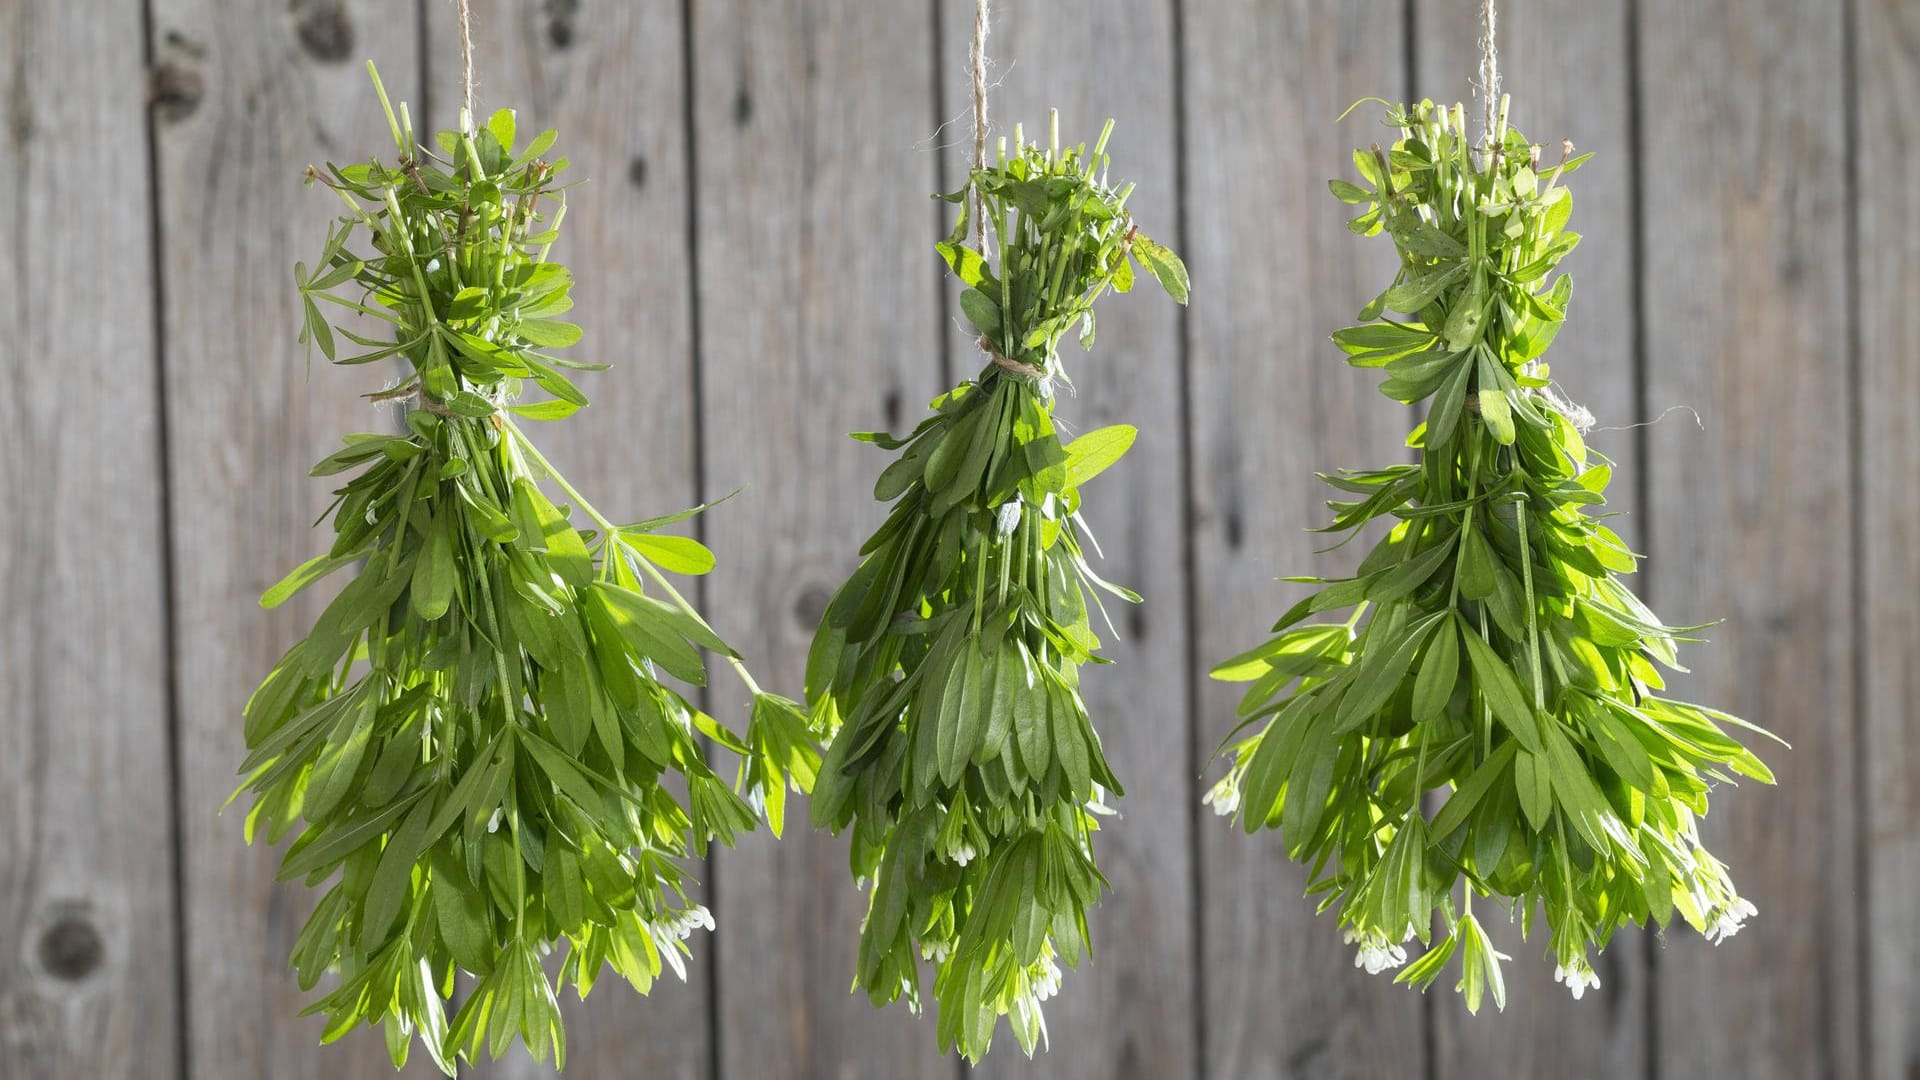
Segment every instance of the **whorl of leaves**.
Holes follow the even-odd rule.
[[[1552,391],[1543,354],[1562,326],[1572,280],[1553,271],[1580,238],[1566,229],[1572,200],[1562,181],[1585,157],[1542,168],[1537,149],[1504,123],[1490,165],[1468,145],[1463,112],[1422,104],[1387,111],[1400,136],[1389,151],[1355,152],[1361,184],[1332,181],[1335,196],[1364,208],[1352,231],[1391,236],[1402,259],[1396,281],[1333,339],[1354,366],[1384,370],[1383,393],[1401,403],[1429,402],[1427,422],[1411,436],[1418,462],[1322,477],[1340,493],[1328,531],[1353,533],[1374,520],[1392,523],[1352,579],[1328,580],[1279,619],[1268,642],[1217,667],[1215,678],[1253,682],[1240,706],[1241,726],[1257,732],[1231,745],[1232,769],[1208,796],[1219,813],[1238,811],[1247,830],[1280,828],[1290,856],[1314,868],[1313,886],[1372,971],[1399,965],[1412,937],[1432,946],[1397,977],[1425,989],[1458,951],[1468,1007],[1504,999],[1499,960],[1470,909],[1473,895],[1492,896],[1531,928],[1543,912],[1559,977],[1577,994],[1596,983],[1589,959],[1622,925],[1682,919],[1714,939],[1732,933],[1752,910],[1698,836],[1710,784],[1737,774],[1771,783],[1769,770],[1727,731],[1748,724],[1719,711],[1663,697],[1660,664],[1677,671],[1675,645],[1694,629],[1665,626],[1616,576],[1634,571],[1637,559],[1590,508],[1602,505],[1611,466],[1583,444],[1581,414]],[[1422,799],[1436,788],[1451,792],[1435,817],[1423,816]],[[1351,608],[1345,623],[1308,623],[1310,617]],[[1445,933],[1429,939],[1436,914]]]
[[[1043,1033],[1040,1005],[1087,949],[1085,914],[1106,884],[1092,857],[1091,838],[1104,795],[1120,793],[1079,693],[1079,667],[1098,660],[1083,585],[1139,599],[1097,578],[1082,554],[1081,485],[1122,456],[1134,438],[1130,426],[1103,427],[1063,445],[1052,417],[1051,384],[1062,375],[1057,344],[1078,325],[1082,345],[1093,343],[1093,303],[1109,288],[1130,289],[1136,258],[1184,303],[1187,273],[1172,253],[1137,232],[1125,208],[1128,190],[1106,186],[1105,134],[1093,150],[1021,145],[1016,156],[972,173],[968,187],[945,198],[964,207],[951,236],[937,248],[966,287],[961,307],[988,349],[1040,376],[990,363],[972,380],[933,400],[934,414],[903,440],[873,433],[855,436],[901,453],[876,484],[876,498],[895,507],[862,549],[863,562],[827,608],[810,653],[806,688],[818,722],[834,733],[812,798],[815,824],[852,832],[852,871],[873,884],[855,976],[877,1007],[904,996],[918,1009],[920,958],[933,962],[939,1041],[976,1061],[987,1051],[999,1017],[1006,1014],[1029,1055]],[[978,192],[998,243],[998,267],[966,242],[968,192]]]
[[[588,505],[518,429],[513,415],[558,420],[586,402],[559,368],[588,367],[550,353],[579,339],[579,327],[555,319],[570,307],[568,270],[545,257],[564,207],[553,181],[566,162],[544,158],[552,131],[515,153],[513,113],[504,110],[472,133],[441,132],[436,153],[416,144],[405,111],[388,111],[399,164],[357,164],[314,173],[347,207],[314,269],[296,268],[307,317],[303,337],[340,365],[400,356],[411,368],[402,385],[374,397],[410,401],[404,434],[359,434],[313,468],[314,476],[354,474],[335,494],[332,549],[296,570],[261,599],[270,608],[338,569],[356,573],[256,691],[245,709],[247,838],[296,833],[279,876],[328,887],[294,946],[292,964],[307,990],[332,971],[340,982],[309,1010],[328,1014],[328,1041],[363,1023],[383,1025],[394,1064],[404,1064],[412,1035],[450,1076],[456,1057],[499,1056],[518,1037],[536,1058],[566,1054],[558,1006],[540,959],[566,940],[560,979],[584,996],[606,964],[644,993],[666,965],[683,976],[687,936],[712,918],[688,897],[680,859],[755,826],[754,808],[736,792],[742,781],[777,829],[785,783],[810,784],[816,763],[799,705],[757,692],[744,739],[702,714],[664,680],[704,684],[703,649],[739,661],[661,572],[706,573],[713,557],[698,541],[654,532],[692,513],[617,527]],[[366,338],[327,322],[324,303],[388,324],[391,341]],[[699,742],[702,734],[743,757],[742,776],[731,785],[716,775]],[[477,977],[450,1027],[441,1010],[460,969]],[[529,380],[552,398],[510,405]],[[368,349],[357,356],[336,355],[336,334]],[[672,772],[689,796],[684,805],[662,782]],[[595,527],[576,529],[570,511],[582,512]],[[573,504],[556,505],[547,484]]]

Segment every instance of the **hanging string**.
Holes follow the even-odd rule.
[[[1481,0],[1481,28],[1479,42],[1481,53],[1479,79],[1483,110],[1483,134],[1489,153],[1494,152],[1500,90],[1496,43],[1496,21],[1495,0]]]
[[[990,0],[976,0],[975,17],[970,53],[974,123],[974,150],[972,166],[977,170],[985,168],[988,127],[988,103],[987,64],[985,48],[989,30]],[[987,257],[987,235],[983,199],[976,189],[972,195],[972,214],[977,245],[983,257]]]
[[[460,125],[463,131],[472,131],[475,120],[473,49],[470,25],[471,21],[469,0],[457,0],[457,8],[460,38],[461,70],[463,93],[463,111]]]

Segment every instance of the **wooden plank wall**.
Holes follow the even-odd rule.
[[[1499,43],[1516,125],[1551,148],[1562,136],[1601,156],[1576,179],[1576,301],[1554,375],[1601,418],[1593,443],[1621,465],[1614,508],[1650,563],[1639,587],[1671,621],[1722,619],[1678,692],[1729,706],[1794,743],[1770,754],[1782,786],[1720,793],[1705,830],[1762,913],[1730,943],[1629,933],[1604,960],[1598,997],[1572,1003],[1511,927],[1508,1014],[1470,1018],[1443,985],[1426,999],[1359,972],[1270,835],[1247,839],[1205,812],[1197,773],[1228,726],[1234,694],[1203,679],[1208,663],[1247,645],[1293,596],[1274,576],[1339,568],[1302,530],[1322,518],[1315,470],[1395,460],[1409,419],[1324,344],[1392,271],[1386,244],[1352,239],[1324,186],[1378,130],[1357,97],[1466,96],[1478,29],[1467,0],[996,0],[995,127],[1040,126],[1052,104],[1075,142],[1114,116],[1115,172],[1138,180],[1141,225],[1185,253],[1196,287],[1188,312],[1149,296],[1116,300],[1062,414],[1077,429],[1125,420],[1142,429],[1137,450],[1088,496],[1111,576],[1142,590],[1088,696],[1130,794],[1100,848],[1116,890],[1096,914],[1096,953],[1048,1010],[1054,1050],[1029,1065],[1009,1042],[975,1071],[935,1053],[931,1024],[846,994],[863,900],[846,876],[843,844],[792,819],[784,842],[757,835],[699,869],[721,931],[698,943],[690,983],[566,1003],[574,1075],[685,1078],[1512,1076],[1897,1077],[1920,1074],[1920,716],[1920,343],[1919,151],[1920,11],[1908,0],[1551,0],[1505,4]],[[358,398],[388,372],[304,366],[289,273],[333,210],[298,180],[307,163],[377,153],[386,135],[359,64],[370,55],[422,124],[451,125],[459,94],[452,1],[0,0],[0,254],[14,282],[0,305],[0,612],[0,1078],[380,1077],[389,1071],[375,1035],[323,1049],[284,960],[313,896],[273,882],[273,854],[241,845],[239,812],[225,814],[245,694],[322,603],[308,596],[267,617],[253,599],[318,542],[306,527],[326,496],[303,472],[345,432],[396,423]],[[968,159],[964,60],[972,6],[955,0],[474,0],[480,105],[518,107],[523,128],[558,127],[579,176],[563,245],[591,343],[615,368],[586,382],[595,407],[552,433],[551,455],[608,505],[640,517],[748,488],[701,526],[721,559],[702,599],[769,686],[796,692],[812,625],[880,513],[869,492],[882,457],[844,432],[912,425],[929,397],[977,366],[931,247]],[[468,1075],[542,1076],[519,1056]],[[707,706],[734,716],[743,696],[717,684]]]

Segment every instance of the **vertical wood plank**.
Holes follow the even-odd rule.
[[[1352,237],[1325,180],[1348,173],[1351,148],[1382,137],[1365,107],[1342,125],[1334,118],[1361,96],[1395,97],[1405,90],[1401,3],[1191,0],[1185,14],[1189,260],[1195,285],[1189,366],[1195,633],[1200,670],[1257,642],[1272,620],[1301,593],[1298,586],[1262,586],[1279,574],[1337,574],[1360,558],[1359,544],[1325,556],[1307,529],[1324,523],[1326,490],[1314,472],[1403,460],[1409,411],[1375,392],[1373,379],[1344,365],[1327,338],[1393,278],[1390,245]],[[1426,1064],[1421,996],[1356,969],[1332,917],[1315,918],[1303,870],[1287,861],[1279,838],[1208,819],[1199,830],[1205,1074],[1219,1078],[1420,1076]],[[1231,727],[1237,689],[1210,683],[1199,692],[1198,751],[1202,761]]]
[[[886,457],[845,437],[850,430],[900,428],[915,422],[936,389],[941,335],[929,195],[937,185],[937,160],[920,145],[934,125],[930,5],[808,0],[697,0],[692,7],[701,422],[707,496],[750,484],[708,527],[721,567],[709,586],[710,617],[735,641],[765,687],[799,697],[807,646],[830,592],[855,568],[858,543],[882,520],[871,486]],[[812,832],[801,806],[778,844],[760,833],[715,860],[722,1075],[737,1077],[887,1077],[935,1071],[934,1024],[899,1007],[876,1013],[863,996],[848,995],[867,894],[853,890],[843,839]],[[746,698],[723,673],[712,697],[717,716],[739,718]]]
[[[1707,425],[1663,424],[1650,429],[1650,593],[1670,622],[1725,618],[1711,645],[1683,652],[1694,673],[1673,680],[1676,697],[1717,704],[1775,731],[1794,747],[1767,751],[1781,786],[1719,790],[1702,833],[1761,912],[1744,933],[1716,949],[1691,932],[1674,932],[1656,962],[1662,1068],[1671,1076],[1847,1076],[1859,1072],[1856,888],[1854,628],[1846,243],[1846,160],[1842,19],[1835,7],[1778,1],[1660,2],[1640,5],[1644,303],[1650,401],[1694,404]]]
[[[1149,282],[1138,295],[1103,301],[1098,343],[1090,355],[1071,345],[1062,351],[1078,392],[1060,402],[1057,416],[1075,432],[1124,421],[1141,433],[1128,457],[1089,490],[1086,513],[1105,554],[1099,573],[1137,589],[1145,605],[1109,605],[1117,634],[1099,630],[1113,665],[1084,673],[1090,715],[1127,794],[1096,840],[1096,857],[1113,887],[1092,916],[1093,957],[1067,976],[1061,995],[1046,1006],[1050,1049],[1029,1066],[1006,1031],[975,1077],[1187,1076],[1194,1063],[1191,824],[1200,799],[1187,761],[1189,738],[1179,309]],[[993,134],[1011,137],[1014,124],[1023,121],[1029,138],[1045,138],[1048,107],[1060,109],[1062,142],[1092,144],[1107,117],[1117,121],[1109,146],[1114,176],[1138,183],[1129,207],[1143,231],[1178,248],[1174,9],[1170,0],[1080,0],[1070,3],[997,3],[989,49],[997,68],[991,108]],[[957,121],[946,131],[945,189],[960,187],[971,160],[971,119],[966,54],[972,27],[972,4],[944,4],[941,67]],[[953,343],[954,378],[970,377],[981,365],[977,347],[962,335]]]
[[[242,843],[242,805],[220,816],[244,751],[240,719],[244,701],[284,650],[308,629],[326,597],[306,594],[269,615],[256,606],[262,590],[325,544],[309,526],[326,502],[329,484],[304,478],[311,462],[337,446],[342,432],[388,428],[398,420],[358,399],[388,373],[307,362],[295,338],[301,322],[290,270],[296,259],[313,260],[338,201],[300,182],[307,165],[391,153],[387,129],[360,60],[373,56],[393,97],[418,102],[415,7],[367,0],[301,0],[289,6],[198,0],[153,0],[161,270],[168,300],[163,319],[174,545],[181,782],[191,1074],[288,1078],[386,1075],[391,1072],[379,1032],[362,1029],[324,1052],[317,1047],[324,1019],[296,1015],[313,997],[300,992],[287,964],[288,952],[319,892],[276,882],[277,852]],[[423,1055],[414,1055],[409,1075],[438,1075]]]
[[[1589,433],[1589,445],[1616,462],[1616,478],[1605,513],[1626,514],[1611,524],[1631,545],[1647,534],[1647,523],[1635,515],[1642,470],[1636,433],[1623,429],[1640,421],[1635,351],[1633,164],[1628,11],[1621,1],[1544,0],[1501,6],[1497,28],[1503,90],[1513,97],[1509,121],[1542,147],[1543,168],[1561,158],[1563,137],[1598,156],[1568,182],[1575,194],[1574,227],[1586,238],[1566,268],[1576,284],[1568,325],[1547,356],[1562,392],[1591,410],[1602,429]],[[1515,958],[1506,967],[1507,1005],[1503,1014],[1468,1014],[1447,974],[1434,989],[1437,1077],[1537,1076],[1575,1062],[1597,1074],[1624,1076],[1642,1071],[1646,1056],[1647,934],[1624,931],[1597,961],[1602,990],[1578,1002],[1551,979],[1554,963],[1543,931],[1529,943],[1494,907],[1486,923],[1499,949]],[[1468,102],[1470,117],[1479,115],[1471,96],[1479,62],[1478,19],[1470,6],[1439,0],[1418,0],[1415,10],[1415,97]],[[1683,415],[1667,422],[1687,425]]]
[[[1856,107],[1856,233],[1860,426],[1856,439],[1860,505],[1864,692],[1862,730],[1866,819],[1862,824],[1867,888],[1865,974],[1868,1048],[1864,1068],[1870,1076],[1910,1076],[1920,1073],[1920,918],[1912,901],[1920,886],[1920,706],[1920,614],[1912,600],[1920,589],[1920,501],[1911,482],[1920,472],[1920,425],[1913,410],[1920,397],[1920,262],[1912,225],[1920,215],[1920,197],[1909,182],[1889,182],[1920,170],[1919,128],[1911,104],[1920,98],[1920,7],[1901,0],[1864,0],[1856,5],[1854,92]]]
[[[548,127],[561,133],[553,153],[569,158],[568,213],[554,256],[575,274],[575,317],[588,330],[581,355],[614,367],[580,380],[593,405],[565,422],[531,428],[545,452],[595,503],[622,520],[639,520],[695,504],[696,476],[681,5],[678,0],[591,0],[564,7],[532,0],[473,5],[477,112],[514,107],[522,142]],[[610,973],[583,1004],[563,997],[570,1073],[590,1077],[630,1074],[686,1080],[707,1076],[711,1058],[709,954],[712,938],[696,938],[686,985],[667,977],[644,1000]],[[433,0],[428,4],[427,79],[435,127],[454,127],[461,99],[455,5]],[[551,1077],[551,1068],[519,1052],[462,1071],[464,1076]]]
[[[13,285],[0,302],[6,393],[0,399],[0,497],[10,509],[0,535],[0,857],[0,1076],[63,1078],[177,1076],[178,1058],[174,876],[167,749],[169,714],[165,553],[150,242],[152,204],[146,145],[142,11],[132,0],[87,6],[30,0],[0,6],[0,93],[8,123],[0,137],[0,175],[7,178],[0,231],[0,261]]]

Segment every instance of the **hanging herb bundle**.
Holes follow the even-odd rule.
[[[1106,884],[1094,862],[1090,841],[1105,794],[1121,794],[1079,692],[1079,667],[1098,660],[1084,585],[1133,601],[1139,598],[1096,577],[1084,557],[1080,487],[1124,454],[1135,434],[1129,426],[1104,427],[1063,443],[1053,418],[1052,385],[1065,378],[1057,347],[1077,327],[1082,346],[1094,342],[1094,303],[1109,289],[1131,289],[1137,259],[1177,301],[1187,299],[1187,271],[1170,251],[1139,233],[1124,206],[1132,186],[1107,186],[1106,130],[1093,148],[1060,149],[1056,119],[1050,146],[1019,144],[1016,155],[972,172],[967,187],[944,197],[963,209],[940,254],[966,286],[960,304],[991,360],[978,376],[933,400],[934,414],[903,440],[872,433],[854,436],[902,453],[876,483],[876,499],[895,504],[884,525],[864,544],[862,564],[829,605],[810,651],[806,688],[818,723],[834,733],[813,794],[814,821],[837,832],[852,825],[852,872],[874,884],[862,934],[856,981],[878,1007],[904,996],[918,1009],[918,959],[932,961],[940,1043],[978,1061],[1004,1014],[1029,1055],[1043,1033],[1040,1006],[1087,949],[1085,914]],[[993,266],[983,243],[967,246],[969,195],[977,196],[1001,256]]]
[[[752,689],[745,667],[661,572],[706,573],[713,557],[698,541],[654,531],[696,512],[618,526],[588,504],[521,431],[516,418],[560,420],[587,402],[560,369],[594,367],[553,354],[581,337],[578,326],[555,319],[571,307],[569,271],[546,257],[564,210],[550,130],[516,153],[513,113],[501,110],[481,129],[440,133],[434,149],[417,144],[404,105],[397,119],[373,76],[400,154],[397,165],[358,164],[311,172],[348,207],[312,270],[296,268],[306,314],[305,339],[338,365],[402,357],[411,368],[401,385],[372,397],[408,403],[405,434],[354,434],[312,474],[355,474],[335,493],[333,547],[276,584],[261,600],[269,608],[335,571],[358,571],[255,692],[245,710],[247,831],[276,840],[297,829],[279,876],[329,886],[292,950],[302,988],[335,971],[340,985],[308,1010],[328,1014],[327,1041],[363,1022],[383,1025],[394,1064],[404,1064],[412,1034],[450,1076],[456,1056],[500,1055],[518,1037],[536,1058],[566,1055],[560,1017],[541,959],[564,938],[568,953],[558,976],[584,996],[607,964],[644,994],[666,965],[682,976],[691,930],[713,925],[677,860],[755,826],[755,810],[736,790],[742,782],[778,831],[785,783],[810,784],[816,762],[800,705],[756,691],[744,739],[698,711],[668,683],[704,684],[703,649],[726,657]],[[733,786],[718,777],[700,745],[701,734],[745,759]],[[325,303],[389,325],[390,341],[328,323]],[[459,969],[478,977],[449,1027],[441,1010]],[[551,397],[513,404],[528,381]],[[662,783],[670,772],[684,781],[684,804]],[[337,354],[336,334],[368,351]]]
[[[1240,812],[1245,829],[1280,828],[1291,857],[1313,867],[1313,885],[1370,972],[1401,965],[1411,938],[1431,946],[1397,977],[1425,990],[1457,953],[1466,1004],[1505,1003],[1499,961],[1471,907],[1475,895],[1495,897],[1530,931],[1543,913],[1558,978],[1577,996],[1598,983],[1589,959],[1621,926],[1681,918],[1714,941],[1733,934],[1753,910],[1699,838],[1710,783],[1736,774],[1771,783],[1771,773],[1727,729],[1756,729],[1729,714],[1665,697],[1659,664],[1677,671],[1675,644],[1697,629],[1666,626],[1620,581],[1637,559],[1589,507],[1602,506],[1611,466],[1582,441],[1586,416],[1555,393],[1543,355],[1565,319],[1572,280],[1552,274],[1580,237],[1567,229],[1572,199],[1561,181],[1587,159],[1567,157],[1541,176],[1539,150],[1506,125],[1503,98],[1489,155],[1471,150],[1461,106],[1388,108],[1387,121],[1401,135],[1389,151],[1355,152],[1361,184],[1333,180],[1334,195],[1365,210],[1350,225],[1360,235],[1389,234],[1402,258],[1397,281],[1332,338],[1354,366],[1385,371],[1384,394],[1403,403],[1429,402],[1428,419],[1410,437],[1418,462],[1322,477],[1340,493],[1328,531],[1354,533],[1373,520],[1392,524],[1352,578],[1326,581],[1279,619],[1268,642],[1215,668],[1215,678],[1249,682],[1238,730],[1260,729],[1231,746],[1232,769],[1208,795],[1218,813]],[[1431,820],[1421,806],[1433,789],[1451,790]],[[1345,622],[1306,622],[1350,608]]]

